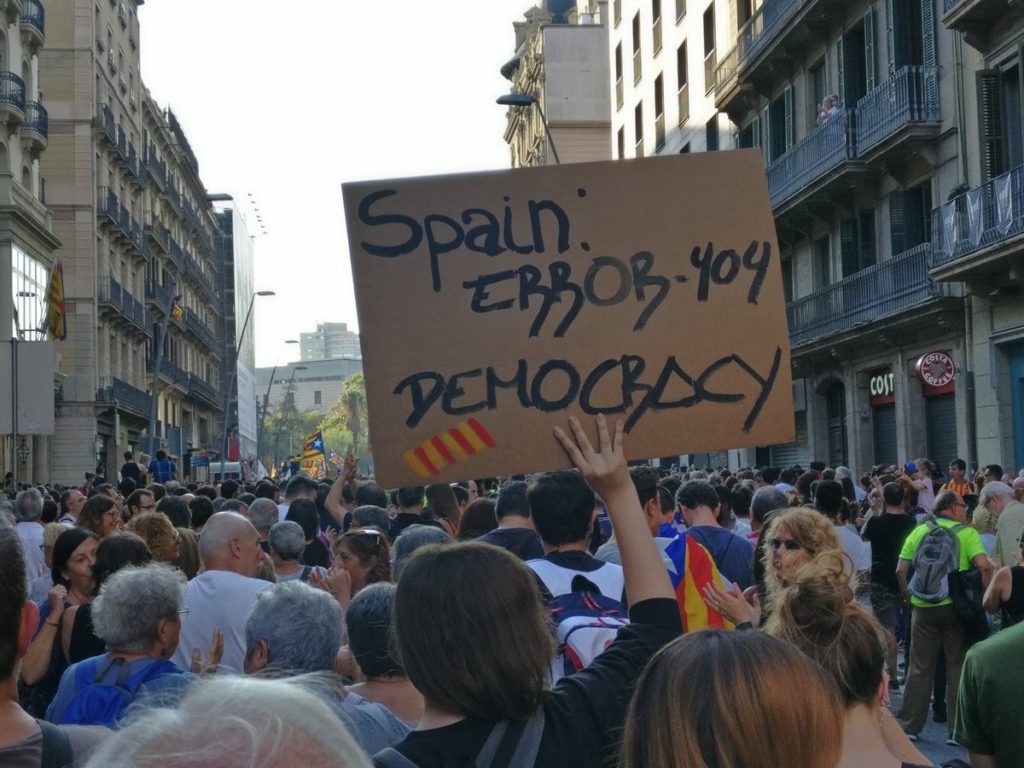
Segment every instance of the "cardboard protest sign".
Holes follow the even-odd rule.
[[[627,456],[642,458],[787,442],[794,437],[788,337],[777,244],[761,156],[756,151],[735,151],[461,175],[345,184],[343,189],[361,336],[371,437],[378,480],[389,487],[568,467],[569,461],[552,436],[552,428],[576,414],[594,437],[594,414],[625,419]]]

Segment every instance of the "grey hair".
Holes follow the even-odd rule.
[[[985,484],[982,488],[979,495],[979,504],[984,507],[988,502],[994,498],[1005,497],[1013,497],[1013,489],[1008,485],[1000,481],[993,481]]]
[[[215,511],[233,511],[245,514],[242,510],[248,510],[248,506],[242,501],[232,498],[234,499],[220,499],[221,503],[218,509],[216,501],[214,503]]]
[[[248,517],[256,529],[262,533],[267,531],[281,519],[277,505],[270,499],[262,498],[258,498],[249,506]]]
[[[18,521],[27,522],[36,522],[41,518],[43,510],[43,500],[41,492],[35,488],[29,488],[18,493],[15,499],[13,512]]]
[[[4,500],[0,500],[0,528],[13,527],[16,522],[13,512],[13,505],[8,501]]]
[[[333,597],[300,581],[294,580],[277,584],[259,594],[246,623],[245,632],[247,657],[261,640],[267,642],[267,666],[278,672],[295,674],[333,670],[340,647],[343,629],[342,609]]]
[[[790,505],[785,494],[773,486],[766,486],[755,491],[751,501],[751,516],[755,521],[763,522],[768,514],[778,509],[786,508]]]
[[[105,641],[108,650],[142,653],[149,650],[156,638],[159,621],[167,619],[176,619],[182,603],[182,586],[185,580],[182,573],[166,564],[153,562],[142,566],[126,566],[107,577],[92,605],[92,619],[96,635]]]
[[[835,470],[835,476],[837,480],[846,479],[852,479],[852,474],[850,469],[844,466],[838,466]]]
[[[451,543],[451,538],[443,529],[433,526],[415,524],[406,528],[396,539],[392,548],[392,567],[394,580],[397,581],[410,556],[419,548],[429,544]]]
[[[268,536],[268,542],[270,547],[281,559],[286,561],[297,560],[302,554],[306,545],[304,532],[301,526],[293,521],[283,521],[273,525],[270,529]]]
[[[251,677],[212,676],[190,684],[176,707],[137,706],[122,728],[102,743],[85,768],[188,768],[199,765],[217,765],[226,768],[270,768],[283,765],[301,765],[305,768],[371,768],[371,763],[328,704],[318,695],[298,681]]]
[[[352,513],[352,525],[359,527],[375,527],[385,533],[389,532],[390,524],[390,518],[386,510],[376,505],[362,505],[354,509]]]

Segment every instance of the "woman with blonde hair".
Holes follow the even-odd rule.
[[[886,642],[884,629],[855,599],[849,583],[835,578],[835,569],[827,563],[813,563],[803,569],[793,583],[782,588],[774,595],[772,612],[765,625],[765,632],[789,642],[820,665],[832,680],[843,701],[843,749],[838,768],[869,766],[883,768],[909,768],[931,764],[910,742],[888,709],[889,679],[885,672]]]
[[[732,632],[724,630],[707,630],[688,634],[667,645],[651,660],[636,686],[626,719],[621,761],[622,768],[784,768],[835,768],[843,747],[842,708],[834,686],[821,669],[790,644],[761,632]]]
[[[767,609],[771,612],[775,595],[782,589],[795,581],[803,569],[813,565],[834,582],[849,584],[854,574],[853,563],[845,552],[833,525],[822,513],[807,507],[797,507],[775,514],[769,523],[764,537],[761,556],[766,567]],[[761,621],[761,605],[755,588],[750,588],[741,594],[735,585],[727,592],[710,582],[705,589],[705,598],[709,605],[738,626],[750,622],[756,627]]]

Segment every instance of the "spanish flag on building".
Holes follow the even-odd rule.
[[[47,297],[47,330],[51,339],[56,340],[65,340],[67,337],[66,310],[62,261],[58,260],[54,263],[51,273]]]

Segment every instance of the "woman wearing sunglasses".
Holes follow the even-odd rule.
[[[849,582],[853,573],[853,564],[846,554],[831,522],[817,510],[805,507],[797,507],[777,513],[769,523],[761,553],[762,560],[766,567],[768,610],[772,608],[773,595],[796,580],[801,570],[816,560],[828,559],[839,566],[830,570],[837,582]],[[749,623],[754,626],[761,624],[761,607],[755,587],[742,592],[734,585],[728,592],[711,583],[705,589],[705,600],[725,618],[738,626]]]

